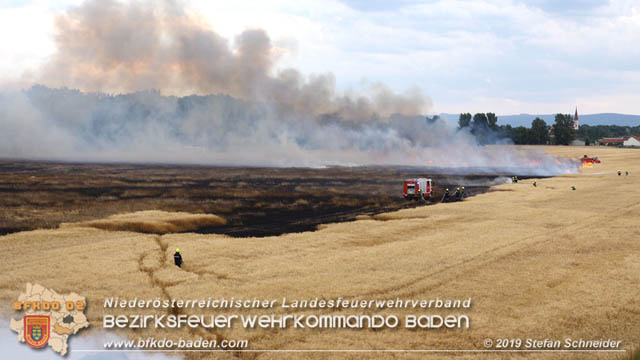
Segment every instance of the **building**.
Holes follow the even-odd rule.
[[[624,138],[603,138],[598,141],[599,145],[604,146],[622,146],[622,145],[624,142]]]
[[[624,140],[623,145],[623,146],[628,147],[640,147],[640,136],[635,136],[637,137],[629,137]]]
[[[579,128],[579,119],[578,114],[577,107],[576,105],[575,116],[574,114],[573,125],[573,129],[577,131]]]
[[[603,138],[598,141],[599,144],[605,146],[616,146],[623,147],[621,146],[630,147],[640,147],[640,136],[631,137],[630,135],[626,137],[614,138]]]

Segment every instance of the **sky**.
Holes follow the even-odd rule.
[[[294,66],[307,76],[334,73],[337,88],[342,91],[356,91],[372,83],[383,83],[398,92],[417,87],[432,100],[428,113],[494,112],[500,115],[527,113],[572,113],[577,105],[581,114],[610,112],[640,114],[637,98],[640,86],[640,2],[620,0],[589,0],[567,1],[542,0],[426,1],[318,1],[296,0],[261,1],[224,1],[194,0],[185,2],[189,9],[211,25],[212,29],[232,42],[235,36],[247,29],[264,28],[281,54],[274,71]],[[9,83],[37,70],[55,52],[53,19],[56,15],[83,2],[78,0],[40,1],[0,0],[0,83]]]

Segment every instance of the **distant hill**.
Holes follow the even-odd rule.
[[[579,114],[579,120],[581,125],[608,125],[631,126],[640,126],[640,115],[632,115],[613,113],[601,113],[599,114]],[[539,114],[535,115],[527,114],[520,114],[518,115],[498,115],[498,125],[504,125],[509,124],[514,127],[521,126],[530,127],[532,120],[538,117],[544,120],[549,124],[554,123],[555,114]],[[459,114],[453,114],[441,113],[440,116],[449,122],[456,123],[459,117]]]

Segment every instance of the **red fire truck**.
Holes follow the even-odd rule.
[[[581,158],[582,165],[583,164],[591,163],[595,163],[599,164],[601,161],[596,157],[589,157],[586,155],[585,154],[583,158]]]
[[[408,200],[415,199],[415,200],[432,198],[433,190],[432,180],[427,178],[417,178],[415,179],[408,179],[404,181],[403,190],[403,197]]]

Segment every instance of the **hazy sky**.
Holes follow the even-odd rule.
[[[572,112],[576,104],[581,113],[612,112],[640,114],[638,96],[640,89],[640,1],[604,0],[557,1],[553,0],[501,1],[333,1],[282,0],[278,1],[202,1],[187,1],[189,8],[207,20],[215,31],[230,40],[245,29],[260,28],[265,30],[282,52],[278,68],[294,66],[307,75],[332,72],[340,90],[358,89],[368,82],[383,82],[398,92],[417,85],[433,100],[432,113],[493,111],[499,114]],[[0,0],[0,81],[7,82],[35,69],[55,51],[53,40],[53,16],[81,2],[76,0],[42,1]]]

